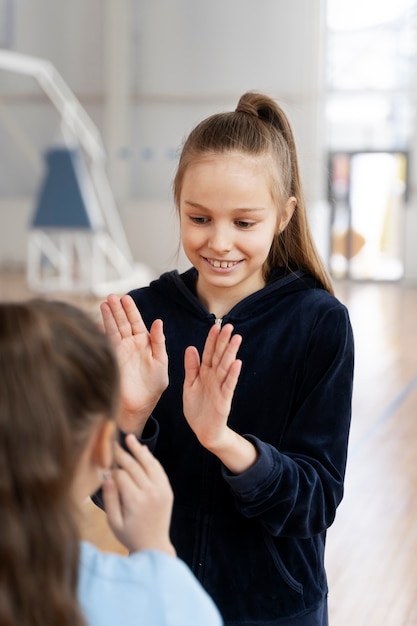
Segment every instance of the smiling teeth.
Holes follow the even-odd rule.
[[[237,264],[237,261],[222,261],[212,260],[208,259],[209,263],[214,267],[219,268],[228,268],[232,267]]]

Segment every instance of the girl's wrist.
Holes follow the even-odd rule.
[[[151,401],[145,402],[147,403],[133,408],[129,408],[129,405],[121,405],[117,420],[117,424],[120,429],[127,434],[131,432],[140,438],[143,430],[156,405],[159,402],[160,394]]]
[[[139,438],[141,437],[147,421],[150,416],[152,411],[141,411],[136,412],[120,411],[117,421],[118,426],[121,431],[126,434],[133,433]]]
[[[258,452],[254,444],[231,429],[227,427],[224,437],[216,442],[204,447],[212,453],[226,466],[228,470],[234,474],[240,474],[248,470],[256,461],[258,457]]]

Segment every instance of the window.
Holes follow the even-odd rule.
[[[330,269],[333,274],[357,278],[397,280],[402,277],[402,213],[406,200],[406,174],[408,162],[407,153],[416,122],[414,100],[417,81],[417,0],[327,0],[326,102],[327,142],[329,153],[329,177],[332,213],[331,226]]]

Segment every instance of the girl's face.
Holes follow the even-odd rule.
[[[203,300],[224,296],[230,300],[232,290],[235,303],[263,287],[265,283],[262,273],[262,267],[268,255],[275,234],[284,228],[290,219],[293,211],[292,198],[280,212],[271,194],[271,162],[267,156],[252,157],[241,153],[231,153],[208,155],[188,166],[184,175],[180,198],[181,237],[185,254],[198,271],[198,291]]]

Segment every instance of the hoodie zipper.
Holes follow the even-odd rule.
[[[257,300],[259,296],[258,291],[246,297],[235,305],[232,308],[226,315],[220,318],[216,317],[212,312],[210,315],[216,325],[222,326],[229,318],[234,316],[239,310],[242,307],[240,306],[247,307],[252,300],[255,301]],[[301,271],[297,271],[281,280],[285,281],[283,285],[281,282],[281,286],[285,286],[301,277]]]

